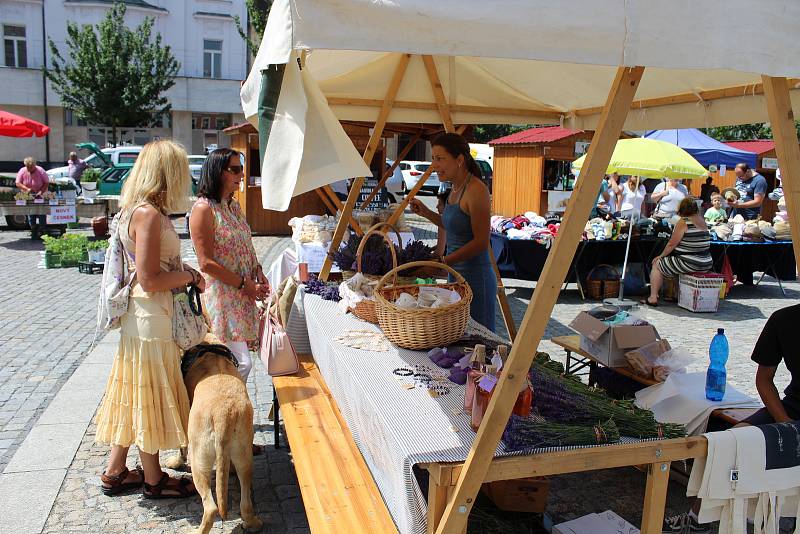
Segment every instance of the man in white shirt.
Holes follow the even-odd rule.
[[[677,212],[681,201],[689,195],[688,189],[678,180],[672,179],[663,181],[656,186],[651,196],[652,201],[657,202],[657,207],[653,217],[668,219],[673,217]]]

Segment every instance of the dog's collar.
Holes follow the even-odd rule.
[[[238,369],[239,363],[235,356],[226,346],[218,344],[208,344],[202,343],[184,352],[181,362],[181,367],[182,375],[185,377],[191,368],[199,358],[207,353],[213,353],[219,356],[227,359]]]

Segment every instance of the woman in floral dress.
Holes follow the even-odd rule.
[[[190,219],[190,232],[201,271],[206,275],[208,283],[203,296],[203,302],[211,322],[211,332],[234,353],[239,363],[239,373],[245,382],[253,366],[249,348],[258,340],[259,316],[255,301],[267,297],[269,286],[253,247],[250,228],[238,203],[233,196],[243,179],[243,167],[240,152],[227,148],[221,148],[210,153],[203,166],[197,193],[199,197],[192,209]]]

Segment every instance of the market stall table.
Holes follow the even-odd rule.
[[[462,412],[464,387],[447,382],[449,392],[438,397],[432,397],[424,387],[405,388],[394,372],[397,368],[427,366],[435,376],[438,369],[424,353],[410,351],[391,346],[385,352],[349,348],[335,339],[350,331],[378,331],[377,327],[341,313],[335,304],[311,295],[302,295],[309,340],[316,365],[369,469],[400,532],[432,532],[442,515],[447,497],[452,491],[475,437],[466,414]],[[670,461],[705,455],[705,441],[702,437],[662,441],[640,441],[624,439],[623,443],[573,451],[574,447],[542,449],[526,454],[506,452],[502,444],[498,445],[487,481],[502,480],[651,463],[644,517],[645,532],[660,532]],[[415,464],[428,469],[430,477],[427,501],[413,472]]]
[[[593,368],[603,364],[593,355],[580,347],[580,335],[555,336],[549,340],[565,349],[566,361],[565,369],[567,373],[573,374],[582,369],[588,367]],[[757,409],[747,408],[728,408],[713,411],[711,415],[716,418],[732,426],[738,424],[757,411]],[[637,374],[629,367],[609,367],[616,373],[631,379],[645,386],[660,384],[656,380],[643,377]]]
[[[711,252],[715,272],[721,272],[724,259],[727,255],[734,275],[743,283],[752,284],[753,272],[763,272],[756,285],[766,276],[772,276],[779,281],[796,279],[797,271],[792,243],[783,241],[775,242],[711,241]],[[492,248],[502,276],[516,279],[538,281],[550,249],[532,240],[515,240],[493,232],[490,237]],[[625,242],[617,240],[587,240],[580,242],[565,282],[582,282],[594,266],[601,264],[621,265],[624,259]],[[668,240],[664,238],[633,239],[630,261],[648,264],[662,251]]]

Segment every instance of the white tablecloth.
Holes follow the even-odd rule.
[[[421,534],[426,531],[427,504],[412,471],[414,464],[429,462],[456,462],[465,460],[476,435],[470,428],[468,415],[459,411],[463,408],[464,387],[453,384],[448,394],[433,399],[424,388],[403,389],[393,372],[397,368],[424,364],[437,370],[425,353],[400,349],[393,345],[388,352],[374,352],[350,348],[334,340],[347,330],[364,330],[379,331],[378,327],[341,313],[335,304],[313,295],[303,295],[302,287],[287,330],[295,345],[304,345],[307,339],[320,372],[332,394],[363,456],[400,532]],[[299,332],[298,317],[306,318],[307,333]],[[568,449],[573,447],[538,449],[537,453]],[[495,453],[499,456],[508,456],[501,443]],[[485,329],[471,321],[472,328]]]

